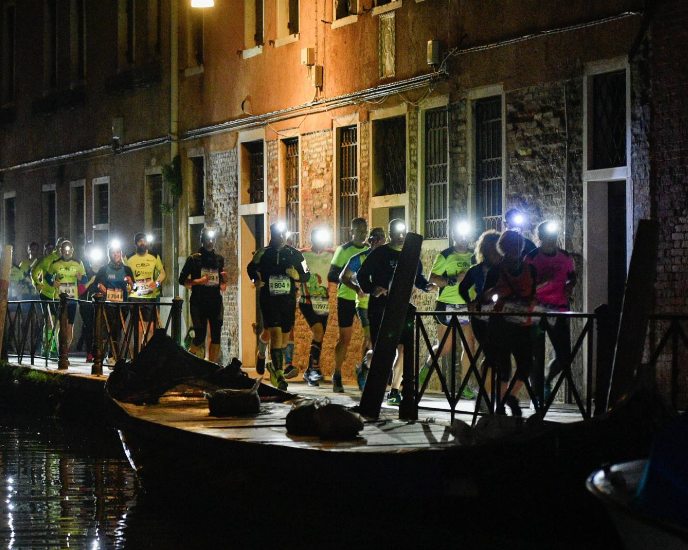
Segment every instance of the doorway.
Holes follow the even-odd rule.
[[[256,355],[258,334],[262,331],[262,318],[260,312],[258,296],[259,292],[254,286],[247,273],[246,268],[256,251],[265,246],[265,217],[262,213],[255,215],[245,215],[241,217],[241,240],[240,244],[241,256],[240,260],[241,280],[240,320],[241,326],[241,347],[240,351],[242,363],[247,367],[254,368]],[[253,330],[255,325],[257,330]]]

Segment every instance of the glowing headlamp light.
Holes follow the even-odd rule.
[[[553,222],[547,222],[545,226],[545,230],[548,234],[552,235],[556,235],[558,232],[558,227],[557,223]]]
[[[519,227],[523,225],[525,221],[525,217],[521,214],[516,214],[512,219],[514,225]]]
[[[467,237],[470,232],[470,225],[469,223],[465,221],[460,221],[456,226],[456,233],[462,237]]]
[[[404,233],[406,230],[406,225],[402,222],[397,222],[394,226],[394,228],[395,232],[400,233]]]
[[[71,249],[71,247],[69,246],[64,246],[64,250],[65,252],[69,252]]]
[[[281,233],[285,233],[287,229],[286,223],[284,222],[278,222],[276,226],[277,230]]]
[[[323,245],[329,242],[330,237],[329,232],[325,229],[320,229],[315,232],[314,237],[314,241],[318,243],[319,244]]]
[[[216,232],[211,230],[212,231],[207,231],[204,236],[207,238],[211,239],[215,238]]]
[[[146,236],[146,240],[148,244],[153,243],[155,239],[154,235],[150,234],[147,234]]]
[[[103,257],[103,251],[99,248],[93,248],[90,252],[90,260],[95,263],[101,261]]]
[[[112,249],[116,249],[121,250],[121,242],[117,239],[112,239],[114,240],[110,241],[109,248]]]
[[[499,295],[498,294],[494,294],[492,297],[492,300],[495,304],[498,301],[499,297]]]

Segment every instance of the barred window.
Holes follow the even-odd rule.
[[[447,239],[447,227],[448,157],[448,112],[446,108],[428,110],[425,114],[425,239]]]
[[[264,145],[262,140],[243,144],[248,153],[249,175],[249,179],[248,194],[250,203],[259,203],[264,201]]]
[[[476,201],[478,224],[482,226],[483,230],[494,229],[501,232],[502,220],[502,107],[501,96],[475,101],[475,115],[476,187]]]
[[[298,137],[284,141],[285,149],[285,179],[286,201],[286,216],[287,226],[292,235],[291,240],[292,246],[299,247],[300,243],[299,195],[299,156]]]
[[[601,169],[622,166],[626,166],[626,75],[625,70],[610,73],[595,75],[593,79],[592,160],[592,169]]]
[[[351,229],[351,221],[358,216],[358,138],[356,125],[340,129],[339,156],[339,218],[340,242],[344,243],[350,239]]]

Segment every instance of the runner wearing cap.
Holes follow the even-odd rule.
[[[162,261],[158,255],[149,254],[148,239],[145,233],[137,233],[134,238],[136,249],[135,253],[124,259],[124,264],[130,267],[134,275],[135,286],[128,301],[146,304],[140,308],[141,323],[139,329],[142,335],[144,334],[144,324],[155,323],[157,315],[156,305],[160,297],[160,288],[166,276]],[[148,338],[152,337],[153,330],[148,330]]]
[[[216,238],[216,231],[204,226],[200,236],[201,247],[198,252],[188,257],[180,273],[178,282],[192,292],[189,302],[189,308],[195,333],[189,351],[195,355],[205,357],[205,348],[208,325],[210,326],[210,343],[208,353],[208,360],[217,363],[219,359],[224,312],[221,292],[225,291],[228,277],[223,256],[215,252]]]
[[[520,210],[516,208],[512,208],[506,212],[504,218],[505,228],[508,230],[512,230],[522,234],[527,222],[527,219],[524,213]],[[522,258],[536,248],[536,245],[529,239],[523,236],[524,245],[523,249]]]

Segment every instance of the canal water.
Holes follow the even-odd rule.
[[[249,500],[240,495],[221,496],[213,502],[190,502],[186,499],[158,498],[143,491],[123,451],[116,431],[102,426],[80,427],[48,419],[30,419],[0,410],[0,548],[19,550],[60,549],[160,549],[171,550],[211,548],[225,549],[264,548],[474,548],[539,549],[618,548],[618,540],[609,522],[593,501],[563,507],[559,503],[549,514],[525,510],[518,496],[507,493],[495,508],[469,509],[451,502],[415,502],[410,499],[381,495],[379,503],[343,502],[322,486],[322,502],[306,505],[299,499],[299,486],[308,480],[308,472],[298,470],[298,465],[266,465],[266,475],[291,475],[295,481],[293,495],[255,495]]]

